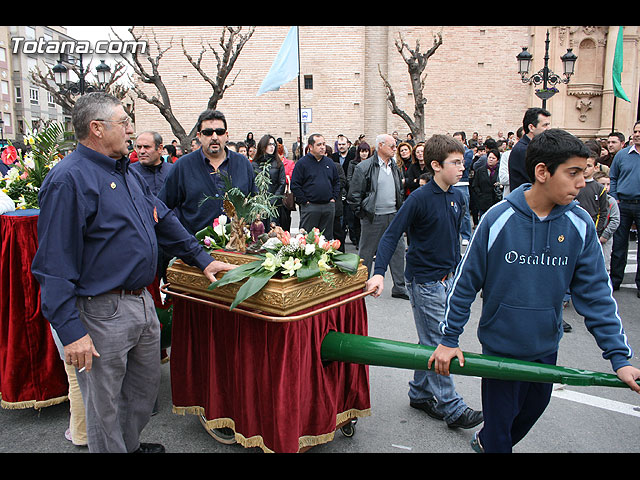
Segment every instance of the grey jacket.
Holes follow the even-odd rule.
[[[380,171],[379,160],[376,152],[374,155],[367,159],[362,161],[356,165],[349,186],[349,191],[347,197],[347,202],[351,207],[355,215],[360,218],[367,218],[371,221],[373,221],[375,214],[377,183],[378,176]],[[394,159],[390,159],[390,163],[395,184],[396,202],[396,210],[398,210],[402,204],[403,200],[402,185],[401,181],[402,175]]]

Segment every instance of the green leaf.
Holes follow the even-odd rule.
[[[254,273],[258,271],[261,267],[263,260],[258,260],[237,267],[228,271],[219,279],[208,287],[208,291],[225,285],[243,280]]]
[[[211,236],[215,233],[212,226],[208,226],[199,231],[195,234],[196,240],[197,238],[200,242],[201,241],[207,236]]]
[[[318,266],[318,259],[314,257],[308,263],[304,262],[302,268],[298,269],[296,275],[299,281],[306,280],[320,275],[320,270]]]
[[[275,274],[278,273],[278,269],[271,271],[263,269],[264,270],[258,272],[253,275],[240,287],[233,302],[230,307],[232,311],[236,306],[262,289]]]
[[[356,273],[359,266],[360,258],[357,254],[351,253],[342,253],[333,255],[333,264],[341,271],[345,273],[354,274]]]

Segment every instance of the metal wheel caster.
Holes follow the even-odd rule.
[[[351,420],[341,427],[341,431],[344,436],[349,438],[353,436],[354,435],[356,430],[355,426],[357,422],[357,418]]]

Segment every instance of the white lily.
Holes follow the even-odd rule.
[[[299,258],[290,257],[282,264],[283,272],[285,275],[294,276],[297,270],[303,266]]]

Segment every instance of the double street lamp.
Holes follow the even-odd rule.
[[[570,78],[574,73],[577,56],[573,53],[571,48],[568,48],[566,53],[561,57],[565,79],[551,71],[548,66],[549,56],[549,30],[547,30],[545,44],[545,49],[544,64],[543,68],[529,77],[527,77],[533,57],[526,47],[523,47],[521,52],[516,57],[518,61],[519,72],[523,83],[533,84],[537,86],[542,84],[542,88],[536,90],[536,96],[542,99],[542,107],[546,109],[546,101],[559,91],[554,86],[561,83],[569,83]]]
[[[98,84],[94,85],[86,81],[85,77],[87,72],[83,67],[82,54],[79,54],[79,70],[78,74],[79,78],[78,82],[68,82],[68,70],[66,66],[62,64],[61,59],[52,69],[55,83],[59,86],[60,92],[64,94],[69,93],[75,95],[85,95],[83,94],[99,91],[103,91],[111,79],[111,68],[102,59],[96,69],[96,75]]]

